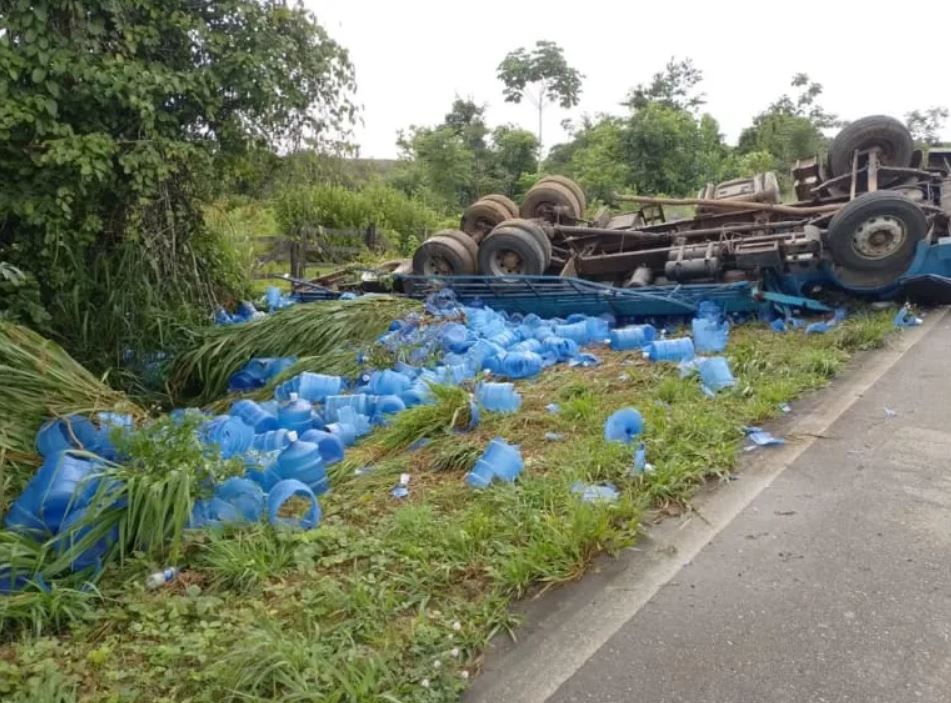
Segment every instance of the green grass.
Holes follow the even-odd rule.
[[[66,692],[73,687],[87,701],[173,700],[194,702],[232,700],[342,701],[455,701],[481,663],[481,652],[492,634],[509,631],[516,625],[509,607],[514,598],[581,576],[596,554],[621,550],[635,541],[643,515],[681,507],[700,483],[734,471],[745,424],[760,423],[780,413],[777,405],[824,384],[858,350],[880,346],[891,329],[889,312],[856,316],[826,336],[778,335],[757,324],[734,329],[728,353],[739,386],[710,399],[701,394],[696,378],[681,379],[675,366],[649,365],[636,355],[599,351],[603,365],[583,370],[557,366],[538,378],[516,384],[524,399],[518,414],[482,414],[482,425],[470,433],[445,432],[460,401],[448,401],[435,417],[410,416],[364,440],[334,472],[333,491],[321,500],[325,515],[319,529],[304,533],[277,531],[263,527],[196,536],[186,543],[180,579],[159,592],[146,592],[140,583],[156,563],[133,559],[100,582],[101,603],[91,619],[79,618],[65,637],[26,635],[0,648],[0,695],[24,696],[37,671],[52,671]],[[495,435],[521,445],[526,469],[517,483],[474,492],[463,483],[463,473]],[[605,443],[600,435],[606,415],[629,404],[645,416],[648,459],[656,468],[653,474],[630,476],[630,449]],[[570,490],[574,480],[614,482],[622,495],[615,504],[584,504]],[[410,496],[400,502],[388,493],[403,471],[411,473]],[[401,449],[422,433],[431,433],[433,441],[414,452]],[[562,433],[563,441],[545,442],[545,432]],[[559,415],[545,411],[551,401],[562,405]]]

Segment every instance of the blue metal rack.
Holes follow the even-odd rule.
[[[621,318],[693,314],[701,300],[714,300],[726,312],[749,312],[756,308],[752,285],[748,282],[654,286],[638,288],[620,288],[577,278],[546,276],[508,276],[502,277],[480,276],[400,276],[404,290],[410,297],[421,299],[438,290],[450,288],[461,302],[468,304],[479,301],[495,309],[526,314],[532,312],[544,317],[553,317],[576,313],[595,315],[608,312]]]

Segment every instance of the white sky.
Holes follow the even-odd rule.
[[[355,133],[363,157],[389,158],[397,155],[396,131],[411,124],[430,125],[441,121],[457,94],[486,104],[489,125],[512,122],[535,132],[537,121],[531,103],[505,104],[495,69],[508,51],[546,38],[562,45],[568,62],[586,75],[579,107],[568,112],[552,105],[545,110],[545,148],[565,139],[561,119],[602,112],[624,113],[618,104],[630,87],[647,80],[673,56],[691,58],[704,73],[705,108],[719,120],[722,131],[731,144],[754,116],[785,91],[793,74],[802,71],[824,85],[823,107],[849,120],[882,112],[902,119],[908,110],[939,105],[951,107],[951,83],[946,47],[951,38],[951,0],[921,0],[899,4],[891,0],[842,1],[788,0],[784,2],[625,0],[474,1],[430,0],[304,0],[332,36],[349,50],[356,69],[363,124]],[[951,141],[951,125],[944,125],[943,138]]]

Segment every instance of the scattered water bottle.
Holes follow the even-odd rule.
[[[161,571],[155,572],[151,574],[146,578],[145,585],[146,589],[151,590],[157,589],[172,581],[178,575],[179,571],[176,567],[168,567]]]
[[[609,342],[612,349],[617,350],[626,350],[645,347],[656,339],[657,333],[656,329],[650,324],[633,325],[613,330],[609,333]]]
[[[643,353],[645,357],[652,361],[670,361],[677,362],[694,357],[694,348],[693,341],[688,337],[657,340],[652,342],[645,348]]]

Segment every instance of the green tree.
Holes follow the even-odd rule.
[[[552,173],[562,173],[574,179],[580,184],[591,199],[612,202],[614,194],[633,187],[631,170],[624,147],[626,127],[625,121],[621,118],[602,115],[595,122],[587,117],[583,120],[581,129],[576,132],[571,142],[553,147],[545,165],[545,170]]]
[[[692,60],[688,58],[680,60],[673,56],[668,62],[664,70],[654,74],[649,84],[641,84],[630,90],[624,104],[634,110],[641,109],[652,103],[657,103],[673,108],[694,111],[705,103],[705,94],[693,91],[703,80],[703,72],[694,65]]]
[[[716,180],[720,170],[718,151],[720,144],[718,128],[712,117],[704,116],[705,128],[689,111],[659,103],[650,103],[636,111],[628,121],[624,132],[623,147],[626,161],[631,165],[631,186],[641,193],[656,193],[679,196],[692,194],[707,180]]]
[[[560,46],[550,41],[538,41],[531,52],[522,47],[510,52],[498,66],[497,74],[504,87],[503,92],[506,102],[519,103],[527,96],[538,110],[538,143],[543,144],[542,126],[543,110],[547,102],[556,103],[565,110],[579,104],[583,75],[568,64]]]
[[[511,125],[504,125],[495,128],[492,133],[491,162],[495,181],[498,185],[501,192],[511,197],[516,197],[521,195],[524,174],[536,174],[539,164],[538,159],[539,145],[535,135],[530,132]]]
[[[52,0],[1,0],[0,5],[0,171],[5,177],[0,195],[0,256],[37,277],[57,330],[74,349],[85,344],[117,350],[124,344],[163,344],[167,318],[212,305],[226,280],[227,257],[204,229],[197,207],[213,188],[215,160],[263,146],[337,143],[352,122],[355,108],[349,97],[355,85],[348,55],[300,5],[256,0],[222,0],[212,3],[170,3],[157,0],[60,2]]]
[[[914,110],[906,114],[906,124],[916,143],[923,146],[933,146],[941,144],[940,132],[949,116],[948,108],[936,106],[923,110]]]
[[[778,171],[781,179],[786,179],[790,168],[797,159],[816,154],[824,148],[828,141],[821,130],[841,124],[835,115],[826,111],[818,102],[823,90],[821,84],[811,81],[806,73],[798,73],[792,78],[791,85],[799,89],[796,95],[783,94],[764,111],[755,117],[752,125],[741,133],[737,149],[740,156],[757,152],[770,154],[772,158],[771,169]]]

